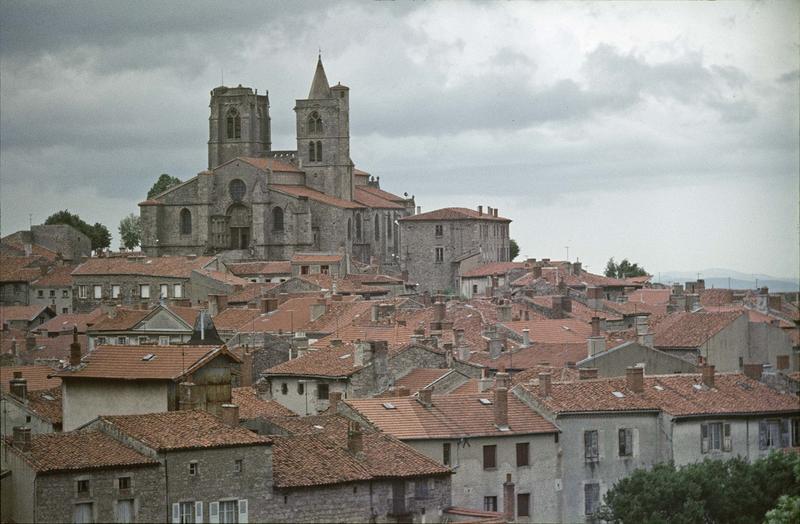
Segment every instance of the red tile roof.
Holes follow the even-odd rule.
[[[213,318],[214,325],[218,331],[237,331],[248,323],[252,323],[261,314],[259,309],[241,308],[227,308]],[[247,331],[253,331],[248,328]]]
[[[287,275],[291,274],[291,263],[288,261],[255,261],[257,262],[226,263],[226,266],[231,273],[241,277],[257,275]]]
[[[576,343],[585,343],[587,338],[591,335],[591,328],[590,324],[582,320],[570,319],[554,319],[504,322],[503,325],[517,333],[521,336],[523,329],[528,328],[531,342],[555,344]]]
[[[270,290],[279,285],[276,283],[248,283],[242,290],[228,296],[228,304],[238,304],[249,303],[259,298],[268,296]]]
[[[474,395],[433,395],[431,408],[427,408],[414,397],[399,397],[392,400],[393,409],[387,409],[384,405],[387,399],[350,399],[345,402],[357,411],[366,419],[381,430],[402,440],[419,439],[435,439],[467,437],[515,435],[523,434],[554,433],[559,430],[536,412],[528,407],[512,394],[508,394],[508,419],[509,431],[500,431],[494,424],[494,405],[481,403],[480,398],[492,399],[491,393]]]
[[[231,286],[238,286],[243,287],[249,284],[249,281],[232,274],[221,271],[209,269],[194,269],[195,272],[221,283]]]
[[[55,372],[51,367],[42,365],[32,365],[28,366],[0,366],[0,386],[3,392],[8,392],[10,387],[9,382],[13,376],[14,372],[21,372],[23,377],[27,380],[27,388],[29,392],[34,391],[45,390],[60,386],[61,382],[59,378],[51,378],[48,376]],[[17,344],[24,344],[24,340]]]
[[[0,307],[0,323],[4,323],[10,321],[33,321],[44,310],[49,307],[45,305],[30,305],[26,306],[4,306]]]
[[[448,368],[441,369],[437,368],[414,368],[409,373],[395,381],[395,388],[400,387],[407,387],[412,394],[426,387],[441,378],[452,370]]]
[[[501,365],[507,369],[526,369],[545,364],[560,368],[565,366],[569,363],[575,363],[587,357],[588,351],[586,342],[581,343],[534,343],[526,348],[521,348],[511,352],[506,351],[501,353],[497,359],[491,359],[487,351],[473,352],[470,356],[469,362],[498,370]]]
[[[388,294],[389,290],[384,287],[362,284],[359,280],[355,280],[347,278],[341,279],[335,279],[329,275],[319,274],[311,274],[307,275],[301,275],[299,278],[305,281],[316,285],[325,290],[333,290],[335,284],[337,294],[356,294],[364,296],[379,295],[383,295]]]
[[[325,204],[336,207],[348,209],[363,209],[362,205],[355,202],[340,199],[315,190],[305,186],[269,184],[269,188],[273,190],[297,197],[306,197],[312,200]]]
[[[167,256],[163,257],[123,257],[91,258],[77,267],[72,273],[73,277],[91,275],[133,275],[183,278],[188,279],[192,271],[203,267],[213,260],[213,257],[201,256],[196,257]]]
[[[683,349],[696,349],[702,345],[719,332],[744,314],[741,310],[715,313],[711,312],[677,313],[670,315],[663,321],[655,326],[654,346],[658,348]]]
[[[495,217],[485,213],[480,214],[475,210],[457,207],[444,208],[416,215],[400,218],[399,221],[424,221],[428,220],[432,221],[445,220],[487,220],[503,222],[509,222],[512,220],[501,216]]]
[[[287,488],[337,484],[349,482],[366,481],[372,478],[366,467],[359,463],[348,451],[324,436],[315,434],[305,434],[285,437],[273,437],[273,475],[275,488]]]
[[[21,453],[11,445],[6,446],[17,453],[39,474],[72,471],[79,471],[112,468],[125,468],[139,466],[157,466],[159,462],[140,453],[109,436],[98,431],[79,431],[66,433],[34,434],[31,438],[31,449],[29,453]]]
[[[48,421],[55,426],[61,425],[63,420],[62,401],[62,390],[60,386],[54,388],[28,392],[28,396],[27,407],[40,417]]]
[[[232,398],[231,403],[236,404],[239,408],[239,416],[240,420],[250,420],[258,418],[283,417],[291,417],[296,416],[293,412],[276,401],[272,400],[265,400],[258,397],[257,393],[253,387],[241,387],[237,388],[232,388]]]
[[[362,191],[366,192],[381,198],[388,201],[402,203],[406,202],[406,198],[391,193],[375,187],[367,185],[360,185],[356,187]]]
[[[31,282],[41,277],[44,271],[39,266],[48,262],[44,259],[39,257],[30,257],[0,256],[0,282]]]
[[[374,192],[365,191],[362,186],[356,186],[353,197],[353,200],[369,208],[394,209],[403,209],[405,207],[393,201],[381,197],[373,193]]]
[[[292,256],[291,263],[294,264],[307,262],[316,263],[335,263],[343,261],[343,254],[311,253],[297,253]]]
[[[468,271],[460,276],[468,278],[475,277],[498,276],[504,275],[510,271],[516,269],[524,269],[525,264],[521,262],[493,262],[476,267]]]
[[[79,333],[86,333],[89,324],[93,324],[104,315],[101,308],[97,308],[89,313],[81,313],[61,314],[36,327],[33,331],[42,332],[52,332],[54,333],[67,331],[72,332],[73,327],[77,327]]]
[[[248,163],[259,169],[266,171],[269,170],[279,172],[286,172],[303,173],[303,171],[294,165],[277,159],[271,158],[238,157],[239,159]]]
[[[256,434],[242,427],[232,427],[223,423],[221,419],[202,410],[182,410],[141,415],[101,416],[100,420],[123,433],[157,451],[263,445],[271,444],[271,439]]]
[[[634,303],[652,305],[666,305],[670,302],[671,289],[645,288],[632,291],[628,296],[628,303]]]
[[[72,283],[72,279],[71,272],[78,266],[71,266],[66,265],[62,266],[56,266],[52,268],[44,275],[31,283],[32,287],[71,287]]]

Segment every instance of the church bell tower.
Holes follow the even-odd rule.
[[[236,157],[264,157],[271,149],[271,136],[268,94],[260,95],[251,88],[239,86],[231,87],[220,86],[211,91],[209,126],[208,157],[208,168],[212,169]]]

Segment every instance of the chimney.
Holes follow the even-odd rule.
[[[261,306],[260,310],[262,314],[265,314],[270,312],[271,311],[270,306],[270,302],[268,298],[261,298],[260,301]]]
[[[434,322],[440,322],[445,319],[446,311],[446,305],[443,301],[438,301],[433,304],[433,318]]]
[[[316,320],[325,314],[327,307],[325,298],[318,298],[315,303],[310,306],[310,321],[312,322]]]
[[[10,351],[12,356],[18,356],[18,350],[16,338],[14,337],[11,342],[11,347]]]
[[[602,309],[603,289],[599,287],[587,287],[586,291],[587,295],[587,300],[586,304],[589,308],[597,310]]]
[[[512,304],[504,302],[497,306],[497,313],[499,322],[510,322],[512,319]]]
[[[295,350],[295,353],[298,358],[304,355],[308,350],[308,339],[305,334],[300,332],[296,332],[292,340],[293,345]]]
[[[493,214],[493,210],[491,206],[487,206],[487,213],[490,218]]]
[[[213,294],[208,294],[208,312],[211,317],[217,316],[219,312],[217,295]]]
[[[594,337],[600,336],[600,318],[596,316],[595,316],[591,318],[591,336]]]
[[[338,410],[338,406],[342,398],[342,393],[338,391],[334,391],[329,393],[329,413],[336,414]]]
[[[26,426],[15,426],[13,429],[13,446],[23,452],[29,452],[31,449],[31,428]]]
[[[416,206],[416,213],[414,214],[418,215],[422,213],[421,210],[421,206]]]
[[[551,319],[564,319],[564,313],[563,296],[558,295],[551,297],[551,312],[552,310]]]
[[[744,364],[743,369],[744,375],[754,380],[760,380],[762,376],[763,369],[763,365],[760,363],[751,363],[747,364]]]
[[[495,376],[495,388],[504,388],[508,389],[510,385],[510,380],[509,373],[505,372],[505,368],[502,364],[497,368],[499,368]]]
[[[642,393],[644,386],[644,369],[640,367],[626,367],[626,388],[635,393]]]
[[[494,418],[495,424],[498,429],[508,429],[508,391],[506,387],[496,387],[494,391],[494,399],[493,403],[494,411]]]
[[[22,371],[13,371],[13,378],[9,382],[9,387],[10,393],[23,401],[27,399],[27,381],[22,375]]]
[[[707,364],[701,368],[702,378],[703,383],[706,387],[710,388],[714,388],[715,384],[715,366]]]
[[[427,408],[430,408],[432,405],[432,397],[434,387],[430,386],[423,389],[418,392],[418,400],[421,404]]]
[[[515,519],[515,485],[511,479],[511,474],[506,474],[506,480],[503,485],[503,508],[504,518],[506,522],[513,522]]]
[[[354,347],[354,367],[360,367],[366,365],[370,358],[371,357],[370,346],[369,342],[357,340],[353,343]]]
[[[579,368],[579,380],[584,380],[597,379],[599,375],[597,368]]]
[[[497,218],[498,216],[498,210],[499,209],[495,208],[493,210],[493,217]]]
[[[222,404],[222,420],[224,424],[230,427],[239,427],[239,406],[235,404]]]
[[[551,396],[551,373],[539,373],[539,393],[542,398],[547,398]]]
[[[538,264],[533,266],[531,270],[532,276],[535,279],[541,278],[542,274],[542,267]]]
[[[372,370],[376,386],[377,385],[381,390],[388,384],[389,371],[388,368],[388,341],[372,341],[368,343],[371,350]]]
[[[26,351],[29,352],[35,350],[37,345],[35,335],[31,334],[27,334],[25,339],[26,347]]]
[[[479,215],[480,217],[483,213],[483,206],[478,204],[477,209]]]
[[[778,370],[788,370],[790,367],[790,355],[778,355],[776,364]]]
[[[253,383],[253,353],[244,348],[242,352],[242,359],[240,381],[241,379],[241,386],[244,387],[251,386]]]
[[[363,436],[360,425],[354,421],[348,421],[348,429],[347,446],[349,451],[354,455],[358,455],[363,453]]]
[[[375,323],[378,322],[379,315],[378,310],[378,304],[373,304],[371,307],[371,322]]]
[[[81,346],[78,341],[78,337],[77,326],[73,327],[73,341],[70,345],[70,351],[69,362],[70,366],[75,367],[79,366],[81,363],[81,355],[82,357]]]
[[[581,274],[582,270],[582,263],[578,261],[576,261],[572,266],[572,270],[573,274],[577,276]]]
[[[530,340],[530,329],[525,327],[522,331],[522,346],[524,347],[528,347],[531,345]]]
[[[464,338],[465,330],[462,328],[458,328],[453,330],[454,336],[454,342],[456,347],[460,347],[465,344],[464,343]]]
[[[410,389],[406,386],[400,386],[395,389],[395,396],[398,397],[406,397],[410,396]]]
[[[592,357],[598,354],[606,351],[606,341],[605,337],[601,336],[592,336],[587,339],[588,356]]]
[[[459,360],[465,362],[469,360],[471,352],[470,351],[469,347],[465,345],[464,345],[457,347],[458,356]]]
[[[479,380],[479,384],[478,388],[481,393],[490,389],[494,380],[488,376],[488,372],[487,368],[483,368],[481,377]]]
[[[277,303],[275,309],[281,304],[282,304],[288,300],[289,300],[289,293],[283,292],[278,294]]]

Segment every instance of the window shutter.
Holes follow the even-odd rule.
[[[625,435],[626,455],[633,455],[633,430],[627,429],[625,431]]]
[[[239,511],[238,522],[241,524],[248,524],[248,501],[245,499],[238,501],[238,513]]]
[[[763,421],[759,421],[759,449],[763,450],[767,448],[767,436],[768,430],[766,421],[761,420]]]
[[[195,522],[198,523],[202,523],[204,522],[203,515],[203,503],[202,501],[198,501],[196,502],[195,503]]]
[[[178,503],[173,503],[172,506],[172,523],[175,524],[179,524],[180,522],[180,504]]]
[[[618,452],[619,456],[626,456],[626,433],[625,429],[618,429]]]
[[[707,424],[701,424],[701,453],[707,453],[709,450],[709,440],[708,433],[709,429]]]
[[[209,502],[209,522],[212,524],[219,524],[219,502]]]
[[[787,448],[790,444],[790,428],[789,419],[782,419],[780,422],[781,429],[780,444],[781,448]]]
[[[730,424],[726,423],[723,426],[723,451],[732,451],[732,445],[730,428]]]

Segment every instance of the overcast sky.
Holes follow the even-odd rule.
[[[160,173],[167,172],[184,180],[206,168],[209,91],[223,81],[269,91],[274,149],[295,149],[293,101],[307,96],[319,47],[329,80],[351,87],[351,156],[358,167],[379,176],[384,190],[414,194],[423,211],[446,206],[492,206],[513,220],[510,235],[520,243],[522,256],[543,257],[580,259],[593,271],[601,271],[608,257],[634,259],[652,272],[719,267],[796,278],[800,262],[798,202],[800,198],[800,2],[632,2],[628,3],[438,2],[230,2],[223,4],[204,2],[3,2],[0,6],[0,195],[3,235],[40,222],[56,210],[68,208],[89,222],[104,222],[115,235],[120,218],[134,211]]]

